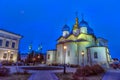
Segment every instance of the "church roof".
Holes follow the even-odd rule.
[[[20,37],[20,38],[24,37],[22,36],[21,35],[10,31],[3,29],[0,28],[0,31],[6,32],[12,34]]]
[[[62,29],[62,31],[70,31],[70,27],[69,26],[65,24]]]
[[[82,20],[79,24],[80,27],[89,27],[88,23],[83,19]]]
[[[75,42],[88,41],[87,38],[88,35],[93,36],[93,37],[95,36],[91,34],[86,34],[82,33],[80,34],[77,36],[76,36],[72,34],[71,34],[67,37],[65,38],[61,36],[60,38],[59,36],[58,43],[71,42]]]
[[[90,28],[88,22],[83,19],[82,20],[79,24],[80,27],[86,27],[87,29],[88,34],[94,34],[94,32],[92,28]]]

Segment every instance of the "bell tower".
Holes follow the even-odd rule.
[[[78,13],[76,11],[76,17],[75,21],[76,19],[74,26],[73,27],[73,31],[72,29],[73,34],[77,36],[80,32],[79,29],[79,23],[78,19],[79,21],[78,17]]]

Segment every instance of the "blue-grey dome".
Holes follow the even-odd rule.
[[[88,27],[88,34],[94,34],[94,32],[92,28]]]
[[[82,20],[79,24],[80,27],[86,27],[87,29],[88,34],[94,34],[94,33],[93,29],[89,27],[88,23],[84,20]]]
[[[80,27],[89,27],[88,23],[86,21],[82,20],[79,24]]]
[[[70,27],[65,24],[62,29],[62,31],[70,31]]]

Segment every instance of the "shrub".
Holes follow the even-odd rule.
[[[3,67],[1,68],[0,69],[0,76],[5,76],[9,75],[10,71],[10,69],[8,68]]]
[[[79,65],[72,64],[68,65],[73,68],[80,67]]]
[[[84,68],[80,67],[79,67],[73,75],[73,79],[78,80],[77,78],[81,77],[82,76],[87,76],[96,75],[102,73],[106,72],[105,71],[100,65],[96,65],[92,66],[86,65]]]
[[[79,67],[74,74],[77,76],[83,76],[84,73],[83,68]]]
[[[59,66],[57,65],[59,64],[56,63],[52,64],[52,66]]]
[[[94,74],[94,72],[90,66],[88,65],[86,65],[83,69],[83,73],[85,76],[89,76]]]
[[[97,65],[93,65],[92,68],[93,71],[98,74],[100,73],[104,73],[105,71],[100,65],[96,64]]]
[[[79,76],[75,74],[73,74],[72,78],[73,76],[73,80],[79,80]]]
[[[114,69],[120,68],[120,64],[111,64],[110,66]]]

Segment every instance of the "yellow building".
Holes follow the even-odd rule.
[[[54,64],[52,63],[65,64],[83,65],[83,62],[85,65],[89,64],[87,65],[99,64],[103,66],[107,66],[108,68],[109,63],[111,58],[109,53],[108,44],[107,46],[108,41],[103,38],[99,38],[95,36],[93,29],[89,27],[89,25],[83,18],[79,23],[79,20],[77,16],[75,22],[75,23],[73,27],[71,32],[70,33],[70,28],[66,24],[63,26],[62,33],[63,31],[62,37],[61,35],[57,41],[56,50],[56,51],[49,50],[47,53],[47,64]],[[49,56],[53,56],[54,54],[54,59],[57,59],[53,61],[53,58]]]
[[[21,36],[17,34],[4,30],[0,29],[0,61],[11,61],[16,62],[17,60],[18,51],[19,47],[19,43],[21,38]]]

